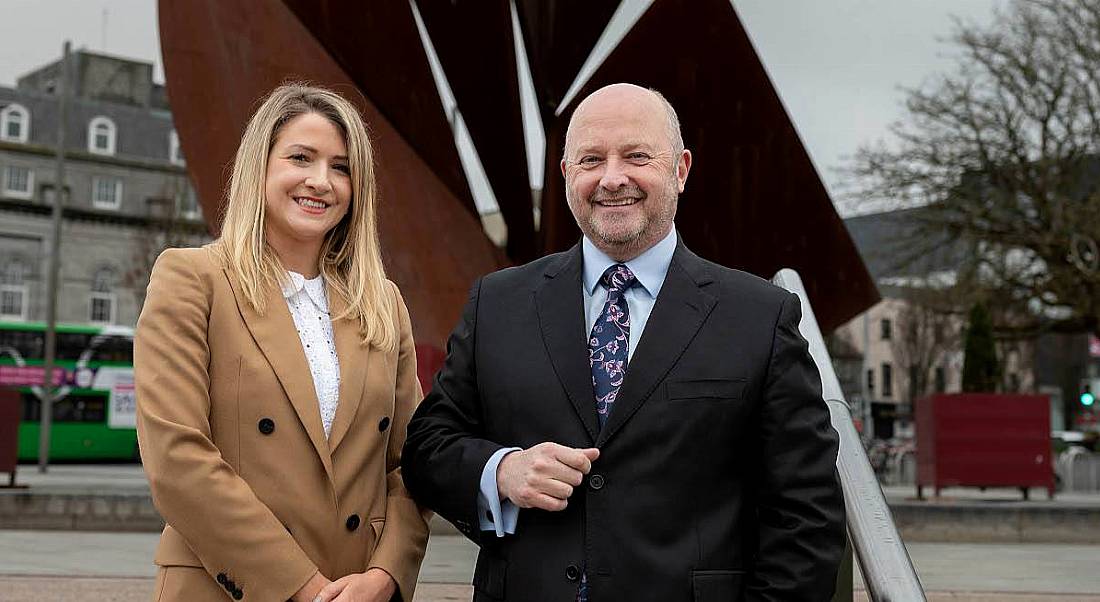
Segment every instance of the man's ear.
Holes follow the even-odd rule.
[[[563,158],[560,163],[560,169],[563,176],[564,178],[566,175],[566,162],[565,158]]]
[[[677,169],[678,189],[680,193],[684,192],[686,183],[692,162],[692,156],[690,150],[684,149],[681,153],[677,165]]]

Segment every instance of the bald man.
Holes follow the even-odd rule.
[[[545,602],[830,600],[844,544],[843,503],[835,469],[838,446],[820,391],[819,375],[799,331],[799,298],[759,278],[705,261],[687,249],[676,233],[673,219],[692,164],[674,108],[658,93],[626,83],[602,88],[581,102],[570,120],[562,164],[569,206],[584,236],[571,250],[486,276],[473,286],[466,309],[449,342],[447,361],[410,424],[403,456],[404,483],[418,500],[452,522],[481,548],[474,576],[475,601]]]

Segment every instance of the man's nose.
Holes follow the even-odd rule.
[[[615,157],[610,157],[605,164],[605,168],[600,180],[600,186],[605,189],[610,190],[617,190],[629,183],[629,178],[626,173],[624,163]]]

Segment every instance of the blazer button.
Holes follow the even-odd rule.
[[[605,484],[605,480],[603,476],[598,474],[590,476],[589,483],[589,487],[593,490],[599,490],[603,488]]]
[[[383,433],[389,426],[391,421],[389,417],[383,417],[378,424],[378,430]]]
[[[219,573],[216,577],[217,582],[220,584],[224,585],[227,581],[228,579],[225,573]]]
[[[568,580],[572,582],[577,581],[580,577],[580,571],[578,567],[574,565],[570,565],[566,567],[565,574]]]
[[[348,531],[355,531],[359,527],[360,523],[360,518],[357,514],[353,514],[349,516],[346,522],[346,527]]]
[[[231,594],[234,600],[240,600],[242,599],[244,595],[242,590],[240,589],[235,589]]]
[[[267,435],[272,434],[275,429],[275,424],[273,420],[265,417],[261,419],[258,423],[258,429],[262,434]]]

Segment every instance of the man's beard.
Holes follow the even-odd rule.
[[[648,228],[650,221],[650,217],[646,211],[641,212],[639,221],[635,227],[626,229],[614,227],[617,224],[610,224],[612,227],[604,229],[607,220],[597,220],[595,209],[589,213],[587,221],[590,230],[599,241],[609,245],[618,246],[625,246],[637,241]],[[635,199],[636,203],[646,202],[648,195],[636,185],[629,185],[611,194],[598,186],[586,201],[592,208],[596,207],[598,203],[628,199]]]
[[[676,209],[676,190],[674,182],[669,182],[665,189],[652,198],[636,185],[626,186],[612,194],[598,187],[585,201],[589,207],[595,207],[597,203],[632,198],[638,203],[647,202],[657,203],[662,207],[661,212],[655,215],[644,210],[636,217],[625,218],[631,220],[637,219],[636,223],[628,225],[608,222],[606,215],[603,220],[597,219],[595,211],[591,211],[586,219],[587,230],[594,242],[600,242],[603,246],[628,249],[645,242],[654,229],[662,229],[662,225],[673,220]]]

